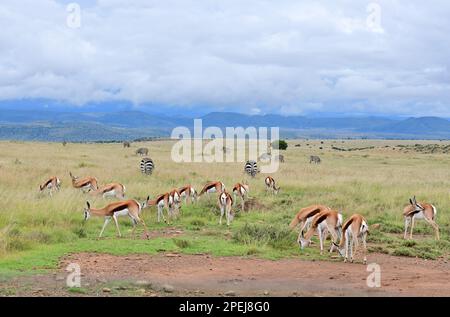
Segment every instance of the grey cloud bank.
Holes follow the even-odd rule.
[[[81,24],[79,28],[68,27],[66,6],[71,1],[29,0],[16,1],[2,0],[0,8],[0,100],[34,99],[41,98],[58,100],[81,106],[90,102],[129,101],[136,105],[152,103],[169,107],[207,105],[211,111],[237,110],[252,113],[299,114],[325,112],[450,116],[450,86],[449,63],[450,3],[446,1],[423,2],[419,1],[321,1],[312,2],[293,0],[276,1],[256,0],[199,1],[187,0],[146,1],[142,0],[120,1],[116,0],[78,1],[81,8]],[[381,10],[373,20],[373,4]],[[379,20],[379,27],[374,28],[370,22]]]

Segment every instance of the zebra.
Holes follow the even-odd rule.
[[[321,162],[321,160],[319,156],[315,156],[313,155],[311,156],[310,157],[310,165],[311,163],[320,164]]]
[[[280,154],[281,155],[276,155],[275,158],[275,160],[279,161],[280,163],[284,163],[284,156]]]
[[[252,177],[255,177],[258,172],[259,172],[258,167],[256,161],[250,160],[248,160],[245,165],[244,169],[246,173]]]
[[[155,165],[152,159],[150,158],[143,158],[140,163],[140,169],[142,174],[147,175],[151,175],[155,167]]]
[[[148,148],[140,148],[138,149],[137,149],[135,153],[137,154],[135,155],[148,155],[148,150],[149,152]]]
[[[263,162],[267,162],[271,160],[271,156],[272,157],[270,153],[263,153],[263,154],[259,156],[259,160]]]

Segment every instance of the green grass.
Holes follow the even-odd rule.
[[[320,256],[317,246],[300,251],[296,242],[296,234],[286,227],[301,207],[319,203],[328,205],[343,212],[345,219],[355,212],[364,215],[370,224],[380,224],[380,230],[371,230],[368,240],[372,252],[434,259],[450,255],[450,202],[448,195],[450,185],[449,154],[403,153],[385,149],[385,145],[411,144],[411,141],[345,141],[345,148],[374,148],[361,151],[333,151],[328,140],[323,145],[319,141],[309,140],[310,147],[303,146],[306,141],[291,141],[287,151],[283,152],[286,161],[273,176],[282,188],[277,197],[265,193],[262,174],[250,180],[250,195],[256,203],[249,212],[238,212],[230,228],[219,226],[216,199],[203,197],[199,203],[182,207],[182,216],[172,224],[184,233],[180,235],[141,240],[142,228],[138,228],[137,239],[130,239],[131,225],[129,219],[121,218],[120,225],[124,238],[117,239],[113,222],[107,228],[104,239],[96,239],[102,225],[102,219],[92,218],[84,224],[82,211],[87,199],[97,208],[111,201],[81,193],[71,187],[69,171],[81,177],[89,175],[96,176],[101,184],[116,181],[122,182],[127,187],[127,196],[142,201],[148,195],[153,197],[174,187],[191,183],[199,190],[206,180],[222,180],[228,188],[245,178],[241,163],[214,163],[176,164],[170,160],[171,142],[150,142],[143,144],[133,144],[134,148],[124,150],[121,144],[71,144],[65,148],[59,144],[20,142],[0,142],[0,280],[18,274],[28,274],[56,268],[61,257],[76,252],[103,252],[118,255],[137,253],[154,254],[159,252],[204,253],[220,256],[255,256],[271,259],[290,257],[331,260],[328,256]],[[415,194],[422,200],[433,202],[438,209],[437,221],[441,230],[441,242],[434,241],[432,229],[425,222],[416,222],[414,241],[403,241],[403,221],[401,213],[409,197]],[[151,177],[144,177],[137,168],[139,160],[134,154],[135,149],[142,146],[148,147],[157,167]],[[51,198],[38,192],[37,187],[47,176],[58,175],[62,181],[62,190]],[[142,215],[151,230],[164,230],[167,225],[156,223],[156,210],[147,208]],[[317,166],[308,164],[309,154],[319,154],[324,162]],[[295,143],[303,143],[301,148],[294,147]],[[38,161],[34,153],[40,153]]]

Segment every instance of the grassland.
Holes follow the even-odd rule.
[[[124,149],[121,144],[69,144],[64,147],[59,143],[0,142],[0,278],[55,268],[61,256],[74,252],[105,252],[113,254],[147,253],[152,254],[163,251],[194,253],[210,253],[214,255],[254,255],[265,258],[300,257],[307,259],[328,259],[328,256],[320,256],[316,247],[300,252],[295,242],[297,235],[286,228],[293,215],[302,207],[319,202],[343,211],[345,218],[354,213],[362,213],[371,224],[380,224],[380,228],[371,232],[369,239],[370,251],[432,259],[449,256],[450,202],[450,155],[445,153],[424,153],[394,150],[393,146],[435,143],[430,141],[378,141],[368,140],[350,141],[326,140],[322,141],[292,140],[284,153],[285,161],[273,176],[282,188],[278,196],[267,195],[264,189],[263,174],[249,180],[251,197],[257,202],[249,212],[238,213],[231,227],[219,226],[215,199],[203,199],[195,205],[183,206],[182,217],[172,224],[183,233],[176,237],[161,235],[150,240],[130,239],[131,225],[129,219],[121,219],[120,224],[124,238],[118,239],[113,224],[106,229],[104,239],[96,240],[103,220],[93,218],[83,224],[83,208],[87,199],[96,207],[103,207],[108,201],[102,198],[95,198],[71,188],[69,171],[78,176],[95,175],[101,184],[115,181],[123,183],[127,190],[127,197],[143,201],[147,195],[154,197],[173,188],[190,183],[199,190],[207,180],[222,180],[229,189],[237,182],[247,178],[243,172],[243,163],[174,163],[170,158],[172,142],[162,141],[132,144],[131,149]],[[414,241],[404,241],[402,237],[403,227],[402,210],[411,195],[417,195],[418,200],[432,202],[438,209],[437,221],[441,230],[441,241],[435,243],[431,228],[424,223],[417,222]],[[157,167],[152,176],[141,176],[138,166],[140,158],[134,155],[135,148],[143,146],[148,147]],[[51,175],[57,175],[62,181],[62,190],[51,198],[38,192],[38,185]],[[164,230],[166,224],[156,224],[156,210],[145,209],[143,216],[152,231]],[[323,161],[320,165],[308,165],[308,158],[310,154],[320,155]],[[332,146],[342,148],[367,148],[355,151],[335,151]],[[444,146],[450,142],[438,142]]]

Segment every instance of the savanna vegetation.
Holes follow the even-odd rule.
[[[39,271],[56,267],[59,257],[74,252],[91,251],[115,254],[171,252],[208,253],[215,255],[247,255],[274,259],[284,257],[298,257],[306,259],[332,259],[327,255],[320,256],[316,245],[301,252],[296,242],[297,233],[288,229],[289,222],[301,207],[319,203],[328,205],[343,212],[345,218],[356,212],[364,215],[372,227],[368,240],[371,252],[377,252],[434,259],[449,256],[450,250],[450,196],[450,157],[447,153],[409,152],[400,151],[398,146],[414,147],[419,141],[327,140],[292,140],[284,154],[286,162],[280,164],[279,171],[273,175],[281,189],[277,196],[267,195],[264,188],[264,175],[259,175],[252,179],[244,174],[243,163],[176,163],[171,160],[172,141],[160,141],[133,143],[130,148],[123,148],[122,144],[75,144],[19,142],[0,142],[0,276]],[[235,183],[245,179],[249,182],[251,199],[246,212],[238,212],[230,228],[218,225],[218,211],[215,195],[210,198],[204,197],[195,205],[183,205],[181,217],[170,226],[182,232],[175,237],[157,234],[149,240],[130,238],[131,224],[128,218],[120,218],[123,239],[117,238],[113,222],[106,230],[103,239],[96,239],[104,219],[92,218],[83,223],[83,209],[88,199],[94,207],[102,207],[113,200],[100,197],[95,198],[71,187],[69,171],[78,176],[96,176],[101,184],[120,182],[126,186],[126,196],[142,202],[148,195],[153,196],[190,183],[199,191],[206,181],[222,180],[229,190]],[[420,201],[427,201],[436,205],[438,212],[437,217],[442,239],[436,243],[431,226],[417,221],[414,241],[403,240],[403,208],[413,194]],[[140,158],[133,153],[140,147],[146,147],[157,168],[151,176],[143,176],[139,170]],[[62,180],[62,190],[51,197],[39,191],[39,184],[54,174]],[[168,225],[156,223],[156,209],[144,209],[143,217],[152,232],[162,232]],[[320,155],[323,164],[309,164],[309,155]],[[335,151],[333,147],[362,149],[357,151]],[[448,142],[441,142],[440,147],[448,146]],[[422,141],[423,146],[433,143]]]

